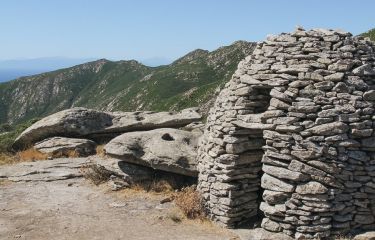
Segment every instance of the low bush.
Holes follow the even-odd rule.
[[[197,191],[195,186],[190,186],[184,188],[179,192],[175,194],[174,199],[176,206],[179,207],[186,217],[190,219],[204,219],[206,215],[204,209],[203,200],[200,193]]]

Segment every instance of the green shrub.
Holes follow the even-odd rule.
[[[9,154],[14,153],[12,147],[12,145],[14,141],[23,131],[34,123],[40,119],[32,119],[32,120],[13,126],[9,125],[5,127],[9,130],[0,134],[0,153],[4,153]]]

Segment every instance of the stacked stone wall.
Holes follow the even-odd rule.
[[[348,32],[319,29],[309,30],[297,29],[295,32],[268,37],[266,41],[259,43],[253,53],[240,63],[236,72],[219,95],[208,116],[206,129],[201,141],[198,154],[199,170],[199,188],[203,195],[211,218],[229,228],[258,217],[263,217],[262,227],[272,232],[282,232],[298,238],[314,238],[325,237],[335,234],[344,234],[352,230],[375,229],[375,135],[374,131],[375,71],[375,47],[374,43],[360,37],[354,37]]]

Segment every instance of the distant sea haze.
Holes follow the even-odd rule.
[[[28,69],[29,70],[21,69],[12,69],[6,70],[0,69],[0,82],[4,82],[12,80],[20,77],[33,75],[36,74],[42,73],[48,71],[47,69],[42,70]]]

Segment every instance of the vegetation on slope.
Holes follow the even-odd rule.
[[[20,78],[10,82],[0,84],[0,123],[18,124],[37,117],[39,118],[67,108],[78,106],[111,111],[123,111],[146,110],[156,111],[177,110],[188,107],[201,105],[211,99],[216,88],[228,81],[238,65],[239,61],[251,53],[255,44],[242,41],[238,41],[229,46],[223,47],[211,52],[203,50],[196,50],[179,59],[170,65],[155,67],[147,67],[135,61],[122,61],[114,62],[103,59],[69,68],[33,76]]]
[[[369,37],[372,41],[375,41],[375,28],[373,29],[372,29],[365,33],[361,34],[361,35],[365,37]]]
[[[26,122],[12,126],[5,124],[0,125],[0,165],[15,162],[17,161],[15,154],[12,149],[12,145],[14,141],[19,135],[21,133],[27,128],[37,121],[39,119],[33,119]]]
[[[33,119],[26,122],[19,124],[16,125],[12,127],[7,124],[0,125],[0,152],[11,152],[12,150],[11,146],[16,138],[27,128],[37,121],[39,119]]]

